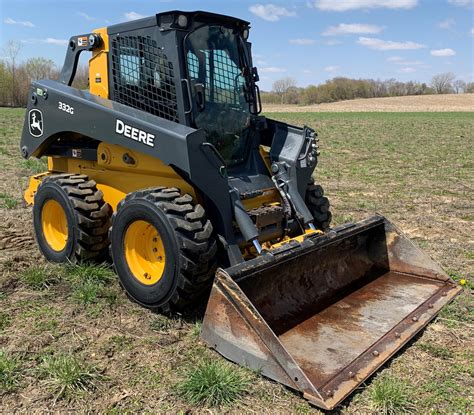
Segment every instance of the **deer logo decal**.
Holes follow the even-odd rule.
[[[43,120],[42,113],[40,110],[34,109],[29,112],[29,131],[31,135],[35,137],[39,137],[43,135]]]

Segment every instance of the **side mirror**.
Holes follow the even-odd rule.
[[[205,108],[205,85],[202,83],[197,83],[194,85],[196,100],[196,102],[200,111],[203,111]]]

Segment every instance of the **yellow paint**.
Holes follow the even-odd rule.
[[[53,199],[49,199],[44,203],[41,213],[41,217],[42,231],[45,239],[50,248],[57,252],[62,251],[66,246],[68,235],[68,226],[66,214],[60,203]]]
[[[97,187],[104,193],[104,199],[115,210],[117,205],[128,193],[142,189],[162,186],[179,188],[184,193],[188,193],[199,203],[194,188],[181,178],[172,168],[156,158],[123,147],[102,142],[98,148],[98,162],[78,159],[59,157],[52,157],[49,169],[54,172],[64,172],[84,174],[97,183]],[[135,161],[134,164],[128,164],[123,161],[126,154]]]
[[[322,234],[324,233],[320,230],[316,230],[308,229],[301,235],[300,235],[293,237],[292,238],[288,237],[283,238],[283,240],[277,243],[271,245],[271,249],[274,249],[279,247],[292,241],[296,241],[299,243],[303,242],[306,237],[310,235],[317,234]]]
[[[102,41],[101,47],[92,51],[92,57],[89,61],[89,88],[91,93],[104,98],[109,98],[108,87],[108,63],[109,41],[107,32],[107,28],[94,29],[94,33],[98,33],[101,37]]]
[[[34,202],[34,196],[39,185],[44,178],[50,174],[49,172],[46,172],[30,177],[29,185],[27,189],[25,190],[24,194],[24,198],[25,200],[28,205],[32,205]]]
[[[241,200],[242,203],[246,210],[249,210],[271,204],[282,203],[278,191],[275,189],[267,189],[261,196],[253,197],[255,198]]]
[[[269,154],[270,148],[266,146],[260,145],[259,148],[259,152],[269,172],[271,173],[271,169],[270,152]]]
[[[162,239],[154,226],[148,222],[143,220],[138,220],[131,223],[127,229],[123,240],[125,257],[128,266],[133,276],[141,283],[145,285],[152,285],[157,283],[162,277],[164,272],[166,261],[166,255]]]

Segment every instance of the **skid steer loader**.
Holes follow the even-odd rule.
[[[360,222],[330,228],[331,212],[322,188],[311,179],[319,156],[317,134],[309,127],[299,128],[261,116],[257,70],[252,63],[248,21],[210,13],[173,11],[72,36],[59,80],[41,80],[32,83],[20,147],[24,158],[48,156],[48,171],[32,177],[24,199],[33,206],[33,221],[38,246],[48,260],[58,262],[101,259],[109,252],[121,284],[131,298],[143,306],[163,311],[185,310],[200,298],[209,298],[202,329],[202,339],[228,359],[251,368],[300,392],[320,408],[332,409],[431,320],[460,290],[445,273],[383,216],[374,216]],[[71,88],[80,52],[93,52],[89,64],[89,91]]]

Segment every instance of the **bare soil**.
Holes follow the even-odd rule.
[[[263,104],[263,110],[266,112],[474,112],[474,93],[468,94],[456,94],[413,96],[360,99],[306,106]]]

